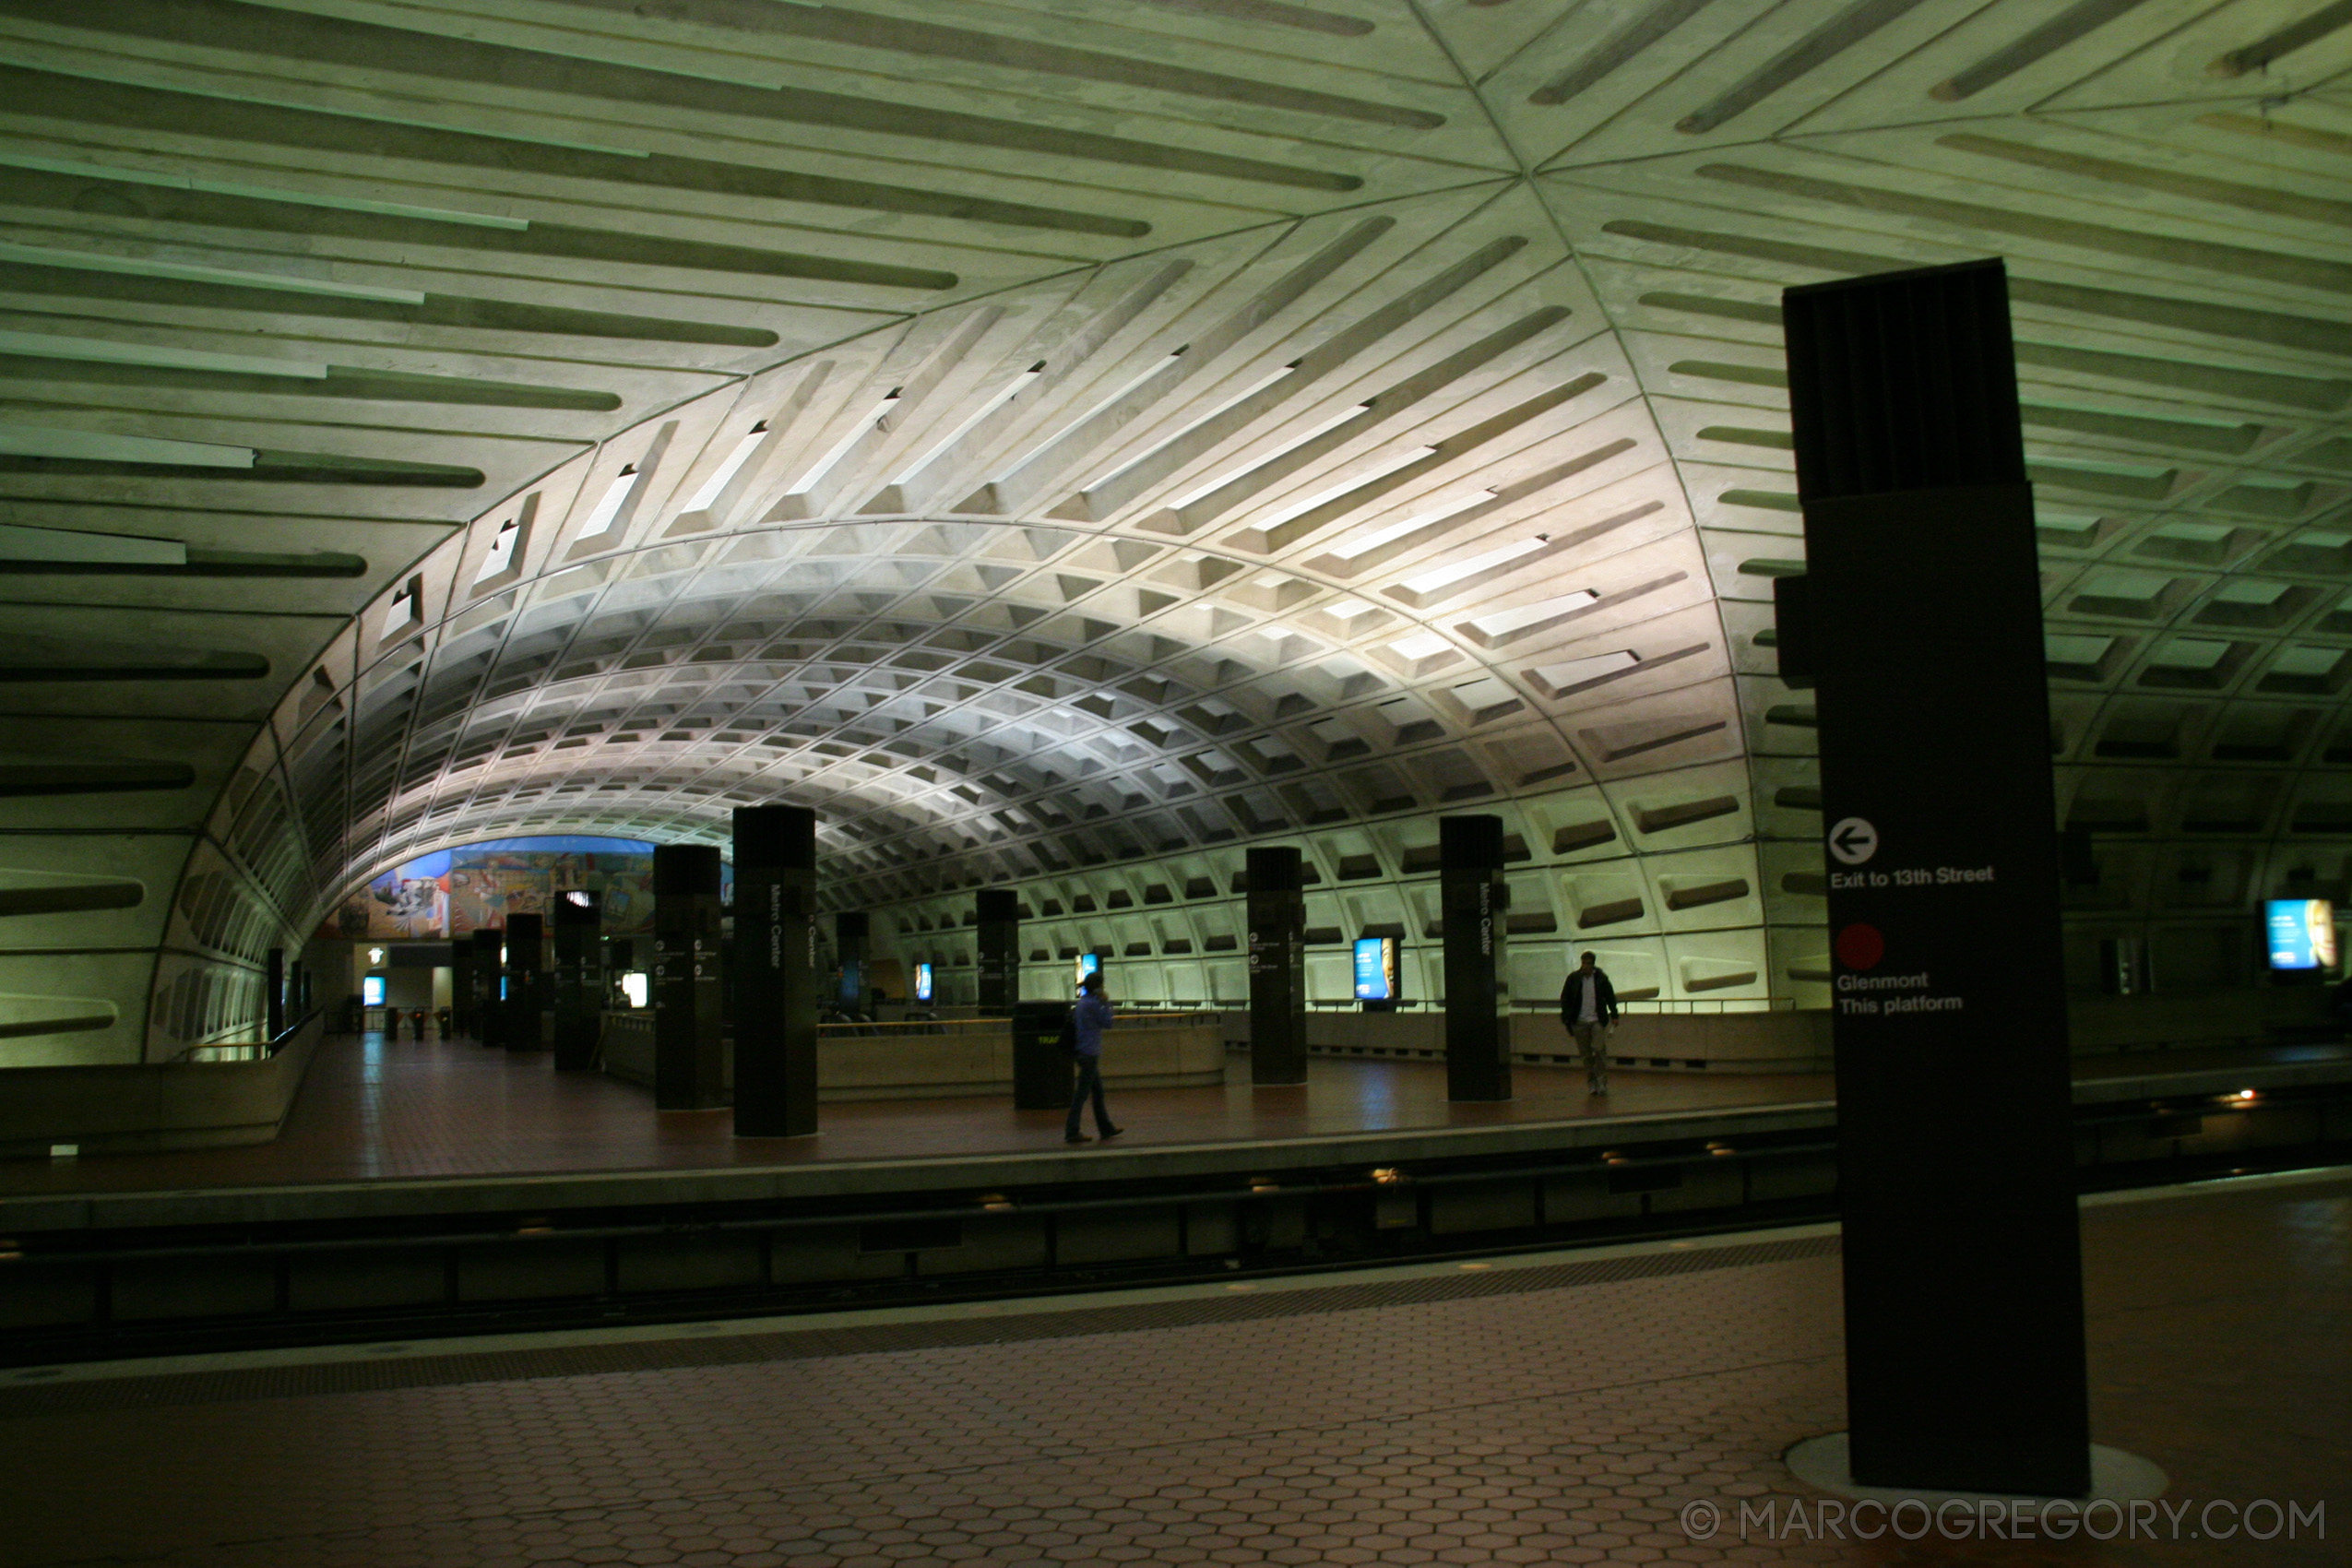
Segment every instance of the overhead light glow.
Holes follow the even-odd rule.
[[[1194,421],[1186,432],[1196,429],[1292,374],[1295,366],[1286,365],[1252,382],[1213,406],[1208,411]],[[1088,490],[1099,489],[1113,482],[1135,465],[1131,462],[1085,486]],[[1352,417],[1354,410],[1350,410],[1347,417]],[[1163,445],[1151,450],[1163,450]]]
[[[1186,352],[1184,348],[1179,348],[1165,356],[1151,362],[1138,372],[1116,385],[1114,388],[1091,401],[1057,429],[1051,436],[1039,442],[1035,450],[1043,451],[1075,429],[1081,428],[1089,421],[1159,374]]]
[[[1045,373],[1045,362],[1039,362],[1017,376],[1006,386],[981,404],[978,410],[939,439],[921,451],[892,482],[902,485],[910,481],[934,458],[953,446],[985,420],[1013,401]]]
[[[1280,452],[1253,459],[1241,468],[1230,470],[1212,481],[1196,486],[1167,503],[1170,507],[1181,509],[1220,489],[1225,485],[1286,456],[1340,425],[1356,418],[1370,403],[1358,403],[1328,413],[1294,435]]]
[[[1436,448],[1422,445],[1407,450],[1371,469],[1354,471],[1336,483],[1253,518],[1253,526],[1265,529],[1302,515],[1432,454]]]
[[[494,578],[510,567],[514,552],[520,538],[519,519],[510,518],[501,524],[474,579],[477,584]]]
[[[1537,667],[1529,672],[1537,680],[1556,691],[1577,685],[1638,665],[1640,657],[1630,649],[1614,651]]]
[[[389,637],[408,626],[417,616],[416,580],[412,579],[396,592],[389,603],[379,632],[379,638]]]
[[[1458,581],[1491,568],[1503,565],[1543,548],[1545,540],[1533,537],[1451,564],[1408,579],[1402,585],[1415,594],[1425,596]]]
[[[1407,536],[1425,526],[1441,520],[1477,504],[1473,502],[1437,510],[1418,512],[1400,520],[1364,533],[1351,536],[1334,546],[1333,553],[1351,564],[1355,559]]]
[[[1480,635],[1491,640],[1499,640],[1525,628],[1597,601],[1598,594],[1592,590],[1577,590],[1474,619],[1468,624]]]
[[[768,423],[763,420],[754,424],[750,432],[741,438],[730,455],[687,502],[683,510],[689,513],[705,510],[716,502],[729,483],[761,446],[768,433]]]
[[[612,480],[585,521],[576,538],[583,540],[598,536],[609,530],[640,477],[638,467],[633,463],[624,466],[619,475]]]
[[[893,388],[862,418],[855,422],[835,447],[826,452],[791,488],[788,493],[801,495],[811,493],[867,434],[874,429],[882,419],[889,413],[902,393],[900,388]]]

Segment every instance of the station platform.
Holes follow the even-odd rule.
[[[278,1140],[231,1148],[0,1163],[0,1366],[33,1367],[267,1347],[390,1341],[1061,1295],[1212,1280],[1241,1286],[1311,1271],[1712,1234],[1837,1218],[1836,1109],[1829,1075],[1613,1070],[1611,1096],[1589,1099],[1580,1068],[1518,1063],[1509,1102],[1449,1104],[1442,1062],[1315,1058],[1303,1086],[1255,1088],[1237,1051],[1223,1086],[1120,1089],[1111,1101],[1125,1134],[1110,1144],[1065,1145],[1060,1111],[1017,1111],[1005,1095],[829,1103],[815,1136],[737,1140],[729,1111],[658,1111],[645,1087],[596,1074],[556,1074],[549,1055],[368,1037],[322,1041]],[[2074,1084],[2077,1173],[2086,1194],[2254,1170],[2352,1164],[2352,1049],[2283,1045],[2085,1056]]]
[[[1599,1151],[1620,1145],[1720,1144],[1832,1133],[1835,1087],[1830,1074],[1711,1075],[1615,1069],[1607,1099],[1589,1098],[1580,1069],[1519,1064],[1510,1102],[1449,1103],[1441,1063],[1313,1059],[1304,1086],[1253,1088],[1240,1052],[1223,1087],[1129,1090],[1113,1097],[1123,1134],[1112,1144],[1064,1145],[1060,1111],[1022,1111],[981,1096],[827,1104],[818,1135],[791,1139],[734,1138],[729,1111],[655,1111],[644,1088],[596,1074],[557,1074],[546,1053],[509,1054],[463,1040],[418,1042],[369,1034],[324,1041],[279,1137],[269,1144],[198,1151],[0,1162],[0,1233],[256,1222],[274,1223],[544,1208],[868,1197],[944,1190],[1227,1177],[1308,1168],[1396,1166]],[[2076,1062],[2078,1111],[2198,1100],[2352,1085],[2352,1046],[2276,1046],[2100,1054]]]

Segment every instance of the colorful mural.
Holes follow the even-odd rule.
[[[653,845],[647,841],[586,836],[547,836],[493,840],[427,855],[380,875],[354,893],[323,926],[320,935],[339,940],[436,939],[466,936],[477,929],[503,927],[507,914],[546,914],[555,894],[581,888],[602,894],[602,929],[624,934],[651,930]]]

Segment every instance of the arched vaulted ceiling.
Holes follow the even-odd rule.
[[[154,991],[58,1047],[139,1052],[231,1028],[254,957],[373,871],[451,841],[545,827],[715,841],[732,804],[788,798],[821,810],[833,895],[863,906],[1281,836],[1319,835],[1339,878],[1408,884],[1419,827],[1442,809],[1503,810],[1532,874],[1529,929],[1650,944],[1661,994],[1801,995],[1821,909],[1808,702],[1772,676],[1770,578],[1800,565],[1776,304],[1785,284],[1995,253],[2009,257],[2044,542],[2066,810],[2117,846],[2085,919],[2196,920],[2275,876],[2337,877],[2352,805],[2335,698],[2352,673],[2349,350],[2352,18],[2313,0],[0,0],[7,235],[0,249],[8,725],[6,887],[52,921],[0,971],[25,1020]]]

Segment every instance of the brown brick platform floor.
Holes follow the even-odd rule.
[[[1841,1421],[1835,1242],[1822,1231],[1239,1288],[1180,1288],[1054,1311],[981,1305],[784,1328],[744,1325],[513,1344],[267,1353],[154,1376],[0,1374],[0,1564],[143,1562],[202,1568],[656,1563],[883,1568],[897,1564],[1768,1562],[2340,1565],[2352,1535],[2352,1173],[2096,1203],[2084,1212],[2097,1435],[2164,1466],[2187,1534],[2262,1499],[2325,1507],[2325,1538],[2058,1541],[1829,1540],[1788,1535],[1787,1504],[1808,1496],[1777,1460],[1789,1443]],[[1740,1502],[1775,1504],[1783,1539],[1736,1538]],[[1694,1502],[1724,1510],[1722,1531],[1694,1541],[1679,1521]]]
[[[546,1052],[513,1056],[467,1042],[386,1042],[374,1036],[325,1040],[278,1141],[235,1149],[0,1162],[0,1194],[88,1191],[155,1191],[286,1183],[609,1170],[703,1169],[1060,1150],[1062,1113],[1016,1111],[1006,1097],[827,1103],[816,1139],[734,1139],[730,1111],[656,1112],[647,1090],[596,1074],[556,1074]],[[1616,1072],[1608,1101],[1588,1101],[1581,1070],[1525,1067],[1517,1074],[1517,1099],[1503,1104],[1448,1104],[1441,1063],[1313,1060],[1305,1087],[1252,1090],[1243,1056],[1232,1081],[1220,1087],[1113,1091],[1111,1110],[1128,1130],[1120,1146],[1257,1140],[1402,1128],[1476,1127],[1594,1115],[1709,1109],[1830,1099],[1829,1076]]]
[[[811,1139],[735,1139],[729,1111],[656,1112],[645,1089],[593,1074],[557,1074],[545,1052],[513,1056],[467,1042],[391,1042],[372,1036],[325,1040],[278,1141],[242,1148],[49,1160],[0,1160],[0,1195],[178,1191],[291,1184],[600,1171],[714,1170],[1060,1151],[1061,1112],[1015,1111],[1007,1100],[976,1098],[836,1103],[823,1107],[821,1136]],[[1579,1069],[1523,1065],[1515,1073],[1515,1099],[1499,1104],[1449,1104],[1442,1063],[1312,1059],[1306,1086],[1253,1089],[1241,1056],[1226,1087],[1113,1092],[1112,1112],[1128,1130],[1120,1148],[1259,1141],[1394,1130],[1499,1127],[1524,1123],[1828,1102],[1835,1095],[1829,1075],[1723,1075],[1616,1069],[1607,1101],[1588,1099]],[[2083,1058],[2077,1075],[2102,1077],[2258,1064],[2352,1064],[2345,1047],[2312,1046]]]

